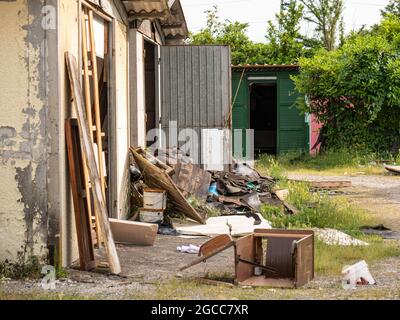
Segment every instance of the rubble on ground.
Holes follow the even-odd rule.
[[[351,246],[367,246],[370,245],[366,242],[357,239],[352,237],[349,235],[341,231],[334,229],[329,228],[325,228],[323,229],[314,229],[316,238],[321,241],[328,245]]]

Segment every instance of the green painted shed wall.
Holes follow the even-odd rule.
[[[280,154],[292,151],[302,151],[309,150],[309,126],[304,115],[302,115],[295,105],[295,103],[299,95],[295,88],[294,82],[289,78],[298,72],[279,71],[281,72],[261,72],[255,71],[249,72],[245,72],[242,78],[242,71],[234,71],[232,74],[232,98],[234,102],[232,117],[232,129],[250,129],[250,93],[249,87],[251,83],[255,84],[260,83],[275,82],[277,85],[277,120],[277,153]],[[249,80],[249,77],[276,77],[276,80]],[[242,155],[246,154],[244,145]],[[235,157],[241,157],[237,154],[234,154]],[[239,82],[241,87],[238,88]]]

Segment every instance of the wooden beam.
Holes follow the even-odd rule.
[[[91,102],[90,80],[89,75],[89,67],[87,38],[88,32],[88,24],[89,18],[87,14],[87,10],[85,9],[82,15],[82,47],[83,65],[84,83],[85,95],[85,99],[86,113],[89,126],[92,130],[89,130],[92,145],[94,143],[93,128],[93,122]],[[95,209],[95,229],[96,233],[97,245],[101,248],[102,241],[98,216],[98,215]],[[88,186],[89,186],[89,179],[85,160],[85,179]],[[88,195],[91,191],[87,189]],[[93,73],[91,70],[90,73],[93,77]],[[90,194],[88,198],[90,202]]]
[[[89,9],[89,35],[91,48],[90,52],[92,65],[93,79],[92,83],[93,87],[93,100],[95,112],[96,135],[96,139],[98,152],[98,164],[101,183],[101,189],[105,200],[105,176],[103,171],[102,142],[100,111],[99,92],[98,82],[97,61],[95,47],[94,29],[93,22],[93,11]]]
[[[95,261],[91,231],[90,210],[90,202],[85,201],[83,194],[83,189],[86,183],[83,181],[83,172],[84,164],[81,149],[77,119],[65,119],[65,130],[67,151],[71,189],[73,198],[75,221],[79,254],[80,266],[81,270],[90,270],[96,267]],[[90,194],[86,193],[86,199],[90,198]]]
[[[78,71],[76,59],[73,55],[66,51],[65,56],[70,83],[72,97],[78,119],[81,146],[87,160],[91,183],[92,188],[91,189],[96,209],[99,214],[99,219],[101,227],[101,231],[110,267],[111,272],[118,275],[121,271],[120,263],[113,238],[108,219],[108,213],[102,190],[99,173],[95,159],[93,145],[90,141],[89,127],[84,110],[84,101],[81,88],[79,71]]]

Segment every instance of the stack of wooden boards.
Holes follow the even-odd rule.
[[[103,143],[107,145],[107,138],[102,128],[102,116],[105,105],[100,103],[108,72],[106,60],[98,70],[98,59],[96,55],[96,44],[93,11],[84,7],[81,17],[82,33],[81,51],[82,55],[82,69],[78,69],[76,57],[66,51],[65,56],[70,85],[73,107],[70,114],[78,119],[66,119],[65,124],[66,145],[67,145],[70,180],[72,191],[80,266],[82,270],[90,270],[96,267],[94,251],[94,246],[104,247],[108,260],[108,264],[111,272],[117,274],[121,272],[120,262],[116,249],[114,239],[118,242],[143,245],[153,245],[156,237],[158,225],[146,224],[110,219],[106,204],[106,170]],[[104,46],[104,57],[108,47]],[[104,37],[108,39],[108,31]]]
[[[84,99],[80,83],[80,74],[75,57],[71,54],[67,52],[65,55],[69,78],[74,109],[77,116],[77,121],[71,119],[66,121],[66,135],[71,183],[74,201],[74,208],[81,268],[85,270],[91,270],[95,265],[93,243],[91,235],[91,224],[92,218],[89,214],[88,200],[89,196],[88,190],[90,190],[94,204],[96,220],[99,226],[98,230],[101,235],[101,239],[104,244],[108,260],[110,271],[115,274],[119,274],[121,271],[120,263],[108,219],[108,213],[105,200],[104,190],[97,163],[96,162],[94,149],[90,133],[92,130],[86,117]],[[84,181],[86,169],[88,175],[91,187],[89,189]]]

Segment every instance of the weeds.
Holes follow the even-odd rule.
[[[310,193],[308,187],[305,183],[293,182],[284,182],[280,185],[289,189],[289,195],[287,201],[295,206],[300,212],[295,215],[289,215],[284,212],[283,208],[269,205],[264,205],[261,210],[264,217],[272,223],[274,227],[279,228],[334,228],[354,235],[358,233],[361,226],[370,224],[372,221],[363,210],[353,207],[346,199],[338,198],[331,199],[327,194]]]
[[[206,201],[199,199],[193,196],[190,196],[187,200],[193,207],[202,213],[204,213],[206,217],[216,217],[221,216],[221,211],[216,208],[212,207],[213,206],[208,205]]]
[[[315,273],[322,275],[331,275],[340,274],[343,266],[352,264],[360,260],[364,260],[369,263],[390,257],[400,257],[400,247],[397,241],[385,241],[378,237],[374,236],[360,236],[361,240],[368,242],[370,246],[361,246],[357,247],[351,246],[329,246],[320,241],[315,241]]]
[[[400,162],[400,152],[396,157],[390,154],[358,153],[351,150],[344,149],[342,150],[330,150],[315,156],[297,152],[291,152],[275,157],[267,155],[262,155],[257,162],[257,166],[262,170],[266,168],[266,172],[273,176],[281,177],[283,168],[289,171],[295,171],[299,173],[332,174],[337,174],[361,172],[368,174],[377,174],[383,172],[382,166],[378,160],[385,160],[395,164]]]
[[[28,278],[32,278],[37,279],[41,277],[41,268],[38,257],[32,256],[27,260],[23,259],[19,256],[16,262],[11,262],[6,260],[0,263],[0,278],[24,279]]]

